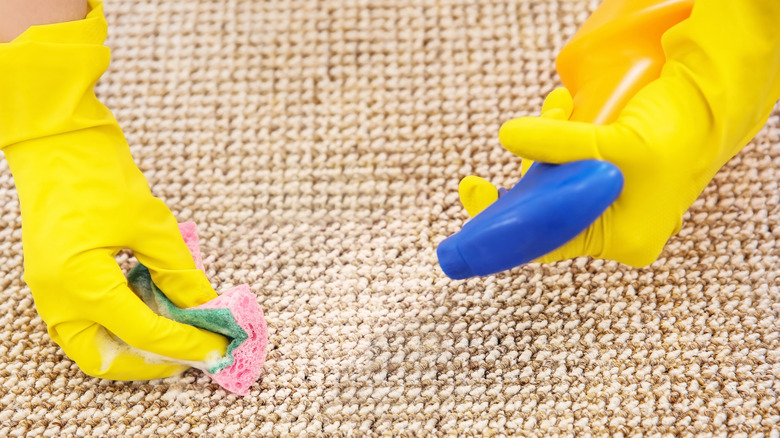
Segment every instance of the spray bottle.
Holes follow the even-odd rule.
[[[534,163],[523,178],[509,191],[499,190],[500,198],[464,225],[461,231],[445,239],[437,249],[440,266],[450,278],[459,279],[492,274],[532,261],[558,248],[588,228],[619,196],[623,185],[622,173],[614,164],[598,160],[586,160],[558,165]],[[561,51],[556,60],[556,68],[564,84],[574,98],[574,108],[570,120],[602,124],[613,122],[624,106],[639,90],[659,76],[665,60],[660,38],[666,31],[689,16],[694,0],[605,0]]]

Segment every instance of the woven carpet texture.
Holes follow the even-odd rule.
[[[19,204],[6,162],[0,159],[0,436],[652,436],[780,436],[780,245],[780,112],[776,110],[758,136],[720,171],[686,215],[682,231],[670,241],[660,259],[644,270],[583,258],[550,265],[531,264],[500,275],[464,281],[449,281],[438,267],[434,247],[468,219],[457,199],[459,179],[474,173],[509,188],[519,177],[520,160],[501,148],[496,137],[500,123],[514,117],[539,114],[543,97],[559,84],[553,58],[599,3],[591,0],[132,0],[105,4],[114,61],[96,88],[99,96],[115,114],[154,193],[168,204],[179,220],[199,223],[207,273],[218,291],[249,282],[269,322],[269,354],[263,377],[245,398],[226,393],[196,369],[177,377],[148,382],[111,382],[88,377],[50,340],[23,279]],[[133,264],[130,253],[117,257],[124,270]]]

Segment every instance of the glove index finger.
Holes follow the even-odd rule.
[[[598,149],[595,125],[587,123],[557,120],[548,118],[530,117],[523,117],[508,121],[501,126],[499,133],[499,140],[504,147],[513,154],[535,161],[557,164],[588,159],[603,159]]]
[[[569,119],[573,110],[573,99],[568,89],[561,87],[556,89],[547,96],[542,107],[541,117],[544,118],[564,121]],[[530,168],[534,161],[524,156],[521,163],[521,175],[525,175]]]

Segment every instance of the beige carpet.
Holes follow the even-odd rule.
[[[502,120],[538,112],[543,96],[557,85],[553,57],[599,2],[580,0],[395,0],[133,1],[107,3],[113,64],[98,86],[99,96],[114,110],[155,193],[167,202],[179,219],[199,222],[208,274],[219,291],[244,282],[251,283],[270,325],[270,350],[264,376],[244,399],[226,393],[197,371],[162,381],[125,383],[85,377],[48,337],[23,281],[19,209],[7,164],[0,163],[0,436],[142,435],[255,436],[476,435],[663,436],[705,433],[778,437],[780,394],[780,112],[776,112],[755,140],[722,170],[691,209],[682,231],[651,268],[634,270],[612,263],[584,259],[548,266],[530,265],[500,276],[459,282],[448,280],[436,265],[435,246],[467,219],[456,200],[458,179],[473,172],[509,186],[518,178],[519,161],[500,148],[496,133]]]

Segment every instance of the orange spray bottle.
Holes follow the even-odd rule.
[[[613,121],[631,97],[648,83],[659,77],[665,60],[660,38],[669,29],[689,16],[693,5],[693,0],[605,0],[577,32],[572,39],[561,51],[556,60],[556,68],[563,82],[574,98],[574,110],[570,119],[579,121],[603,124]]]

